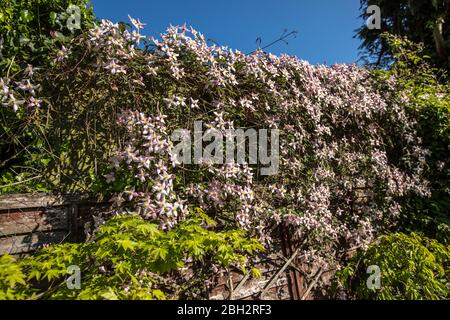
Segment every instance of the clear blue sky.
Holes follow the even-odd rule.
[[[203,33],[207,39],[210,38],[222,45],[245,52],[251,52],[257,47],[256,42],[257,37],[262,37],[262,46],[276,39],[282,34],[284,29],[299,31],[297,38],[289,40],[289,44],[280,43],[266,50],[275,54],[286,53],[314,63],[349,63],[356,62],[358,53],[359,40],[353,38],[354,32],[363,22],[359,17],[359,0],[157,0],[91,0],[98,18],[105,18],[114,21],[128,21],[127,15],[137,18],[147,24],[144,30],[146,35],[158,36],[165,31],[169,25],[181,25],[185,23]]]

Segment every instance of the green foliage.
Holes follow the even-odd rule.
[[[450,246],[443,245],[434,240],[414,234],[408,235],[399,233],[381,237],[364,252],[359,253],[350,260],[346,267],[337,272],[335,286],[343,286],[351,297],[362,299],[379,299],[383,300],[400,299],[450,299]],[[367,268],[372,265],[379,266],[381,273],[381,289],[368,289],[366,282],[369,276],[366,272]]]
[[[430,183],[431,191],[431,196],[427,198],[410,195],[404,205],[403,215],[400,225],[402,229],[409,232],[417,231],[446,244],[450,244],[450,161],[449,157],[450,151],[450,85],[444,83],[445,75],[439,70],[430,67],[427,57],[423,53],[422,48],[407,39],[385,34],[384,37],[391,48],[395,63],[392,69],[386,73],[387,77],[394,76],[399,80],[399,91],[402,95],[406,95],[408,100],[405,106],[409,112],[418,121],[418,132],[423,144],[430,151],[427,161],[428,167],[425,176]]]
[[[430,198],[412,197],[408,198],[405,205],[405,215],[402,220],[402,227],[406,230],[415,230],[420,231],[431,237],[435,238],[444,243],[450,244],[450,165],[449,161],[450,147],[450,96],[447,92],[445,98],[437,99],[434,92],[423,93],[429,97],[423,98],[416,99],[418,109],[415,110],[418,114],[419,132],[424,144],[430,151],[429,159],[427,161],[429,166],[426,178],[430,181],[432,193]]]
[[[450,66],[450,25],[448,22],[450,18],[450,1],[444,0],[360,0],[361,8],[361,15],[363,24],[357,31],[356,35],[362,42],[360,47],[362,58],[366,61],[381,66],[388,66],[392,61],[393,49],[385,38],[380,35],[383,31],[399,37],[407,37],[414,42],[423,44],[424,52],[430,57],[433,64],[447,70]],[[380,8],[381,14],[381,30],[367,28],[366,22],[372,12],[367,13],[367,8],[371,5],[376,5]]]
[[[24,295],[17,291],[18,287],[26,284],[26,278],[19,265],[16,263],[14,258],[8,255],[0,256],[0,300],[11,299],[19,299],[24,298]]]
[[[166,232],[159,229],[157,225],[134,215],[126,215],[113,218],[100,227],[93,241],[80,244],[56,244],[43,249],[35,255],[24,259],[17,263],[9,256],[2,257],[0,261],[0,298],[7,299],[37,298],[42,299],[163,299],[179,296],[183,290],[185,295],[192,284],[184,278],[180,270],[190,265],[199,264],[194,279],[201,278],[201,267],[212,263],[224,267],[236,265],[244,269],[246,261],[245,254],[251,254],[264,249],[257,240],[247,238],[242,230],[234,230],[218,232],[211,230],[216,223],[200,210],[196,208],[185,221],[181,222],[173,229]],[[66,269],[71,265],[77,265],[81,270],[81,289],[68,290],[65,280],[69,275]],[[177,279],[180,283],[176,287]]]
[[[30,71],[29,64],[35,67],[34,72],[42,68],[46,69],[52,64],[57,52],[63,45],[67,45],[75,37],[92,26],[95,18],[88,0],[2,0],[0,8],[0,80],[6,81],[18,75]],[[15,113],[8,108],[2,107],[0,111],[0,193],[12,192],[45,191],[50,191],[56,182],[42,179],[36,173],[45,170],[53,158],[48,141],[44,134],[51,130],[48,122],[36,122],[34,117],[24,112]],[[79,28],[73,24],[74,12],[73,6],[79,7]],[[27,74],[22,77],[29,79],[33,75]],[[27,171],[23,168],[35,168]]]
[[[0,10],[0,39],[3,39],[3,45],[0,57],[0,75],[6,74],[7,71],[14,73],[18,71],[28,63],[37,66],[47,62],[49,58],[49,54],[62,44],[67,43],[74,36],[92,25],[94,18],[93,11],[89,4],[89,0],[24,0],[20,1],[12,0],[2,0]],[[67,8],[71,5],[76,5],[80,10],[80,29],[70,30],[67,26],[67,21],[74,12]]]

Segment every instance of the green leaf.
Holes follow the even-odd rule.
[[[156,260],[160,259],[164,261],[165,260],[168,253],[168,250],[164,247],[159,247],[154,249],[150,252],[150,256],[155,260]]]
[[[125,251],[129,250],[133,251],[135,247],[139,246],[137,245],[139,244],[135,242],[128,239],[124,239],[122,240],[118,240],[118,246],[123,248]]]
[[[118,298],[116,294],[113,290],[112,288],[108,288],[108,291],[102,294],[101,293],[101,298],[102,297],[107,300],[118,300]]]
[[[152,293],[155,298],[159,300],[165,300],[166,298],[165,294],[160,290],[153,290]]]
[[[250,270],[252,277],[256,278],[260,278],[262,275],[261,271],[259,271],[261,270],[257,268],[253,268]]]

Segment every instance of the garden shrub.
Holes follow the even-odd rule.
[[[409,95],[409,103],[405,105],[405,110],[418,121],[417,134],[428,151],[425,155],[427,164],[423,169],[423,175],[430,183],[431,197],[425,197],[412,193],[402,201],[403,209],[396,230],[414,233],[410,236],[402,234],[394,234],[385,236],[375,243],[365,252],[361,252],[344,267],[337,275],[337,279],[354,298],[375,299],[448,299],[448,271],[449,267],[448,246],[450,239],[450,171],[449,163],[450,145],[450,101],[449,86],[443,71],[431,68],[422,52],[421,46],[413,43],[407,39],[386,34],[384,36],[391,48],[395,63],[389,71],[374,71],[383,79],[396,78],[399,92]],[[381,269],[384,279],[383,287],[380,291],[368,289],[365,283],[368,275],[364,275],[366,266],[383,264]]]
[[[336,273],[336,287],[342,286],[346,288],[346,292],[350,298],[365,299],[380,299],[384,300],[397,299],[450,299],[450,246],[441,244],[435,240],[420,236],[414,233],[408,235],[399,233],[382,236],[365,251],[354,256],[345,267]],[[381,287],[369,289],[367,281],[370,274],[366,272],[369,266],[378,266],[381,273]]]
[[[1,43],[0,60],[0,75],[4,76],[8,73],[12,74],[17,72],[28,64],[36,67],[51,61],[52,54],[60,46],[66,44],[75,36],[79,35],[83,31],[93,26],[94,16],[89,0],[24,0],[20,1],[10,0],[3,0],[0,9],[0,39]],[[79,23],[73,19],[74,15],[79,15]]]
[[[142,22],[132,19],[133,29],[104,20],[65,47],[56,55],[54,68],[35,71],[30,83],[42,86],[40,91],[31,89],[21,75],[3,80],[4,88],[25,103],[20,105],[9,97],[5,106],[19,117],[25,117],[38,140],[40,181],[54,190],[73,191],[114,192],[120,208],[136,212],[170,230],[183,220],[188,209],[197,205],[218,222],[218,227],[228,229],[242,228],[265,243],[270,245],[272,225],[282,223],[291,225],[302,244],[301,251],[307,260],[326,265],[339,264],[339,255],[349,247],[366,247],[379,233],[394,227],[401,213],[401,200],[412,193],[429,196],[429,182],[423,177],[427,152],[416,133],[418,122],[405,111],[411,97],[398,92],[396,77],[381,80],[369,70],[353,65],[315,66],[294,57],[283,55],[279,57],[259,51],[250,55],[217,46],[208,46],[203,35],[190,28],[173,26],[158,40],[147,41],[142,34]],[[200,165],[182,164],[168,152],[174,144],[169,135],[176,129],[192,129],[194,120],[202,120],[205,128],[214,128],[222,133],[234,128],[276,129],[280,131],[279,169],[275,175],[261,176],[261,165],[228,163],[217,165],[205,162]],[[21,168],[21,172],[34,175],[33,170]]]
[[[407,93],[410,98],[410,103],[405,106],[406,110],[418,121],[417,133],[421,140],[424,147],[430,152],[426,154],[426,164],[423,175],[430,183],[431,197],[423,197],[412,194],[406,199],[400,225],[401,230],[420,232],[445,244],[450,244],[450,111],[450,86],[446,81],[445,71],[430,67],[427,57],[423,55],[422,47],[411,42],[404,38],[385,35],[391,48],[395,62],[392,69],[387,72],[387,76],[395,76],[398,80],[399,91]]]
[[[158,275],[179,271],[188,255],[195,262],[209,254],[221,266],[239,261],[259,247],[254,240],[243,240],[249,235],[269,247],[274,226],[284,223],[294,230],[292,241],[297,244],[305,261],[327,268],[340,267],[342,254],[349,248],[365,248],[381,234],[400,226],[404,230],[421,232],[448,244],[449,172],[448,154],[449,103],[448,86],[441,83],[416,51],[404,49],[405,40],[390,39],[399,48],[397,62],[390,71],[371,70],[353,65],[318,66],[286,55],[278,57],[258,50],[249,55],[226,48],[208,45],[203,35],[190,27],[171,27],[158,39],[149,39],[141,33],[145,24],[130,17],[131,25],[102,20],[74,38],[57,37],[51,44],[59,47],[43,66],[21,65],[0,76],[2,159],[0,192],[43,191],[108,193],[114,196],[115,214],[133,213],[138,215],[109,219],[110,215],[95,216],[96,228],[107,220],[94,242],[53,246],[14,265],[7,256],[3,258],[2,289],[6,297],[28,298],[33,292],[40,298],[157,298],[177,296]],[[171,152],[176,142],[171,133],[178,129],[192,130],[197,120],[203,121],[203,129],[215,130],[230,138],[230,129],[279,129],[279,167],[275,175],[263,175],[261,164],[235,162],[186,164]],[[389,252],[403,262],[405,251],[431,259],[424,247],[438,255],[436,265],[445,265],[442,245],[414,234],[410,238],[402,235],[386,236],[358,255],[377,260],[386,241],[399,242],[405,249]],[[398,285],[393,274],[388,274],[393,279],[380,297],[442,297],[442,286],[426,283],[426,292],[411,284],[412,290]],[[74,261],[83,266],[86,287],[80,292],[68,291],[62,281],[68,264]],[[188,213],[198,206],[218,223],[205,228]],[[24,280],[41,283],[42,274],[38,268],[45,268],[45,282],[62,284],[50,292],[25,285]],[[351,263],[339,274],[348,278],[358,271]],[[159,252],[167,246],[166,257],[148,255],[149,248]],[[361,289],[351,287],[359,297],[375,297]],[[32,38],[38,43],[42,40],[44,53],[50,41]],[[449,277],[436,269],[434,277]],[[87,27],[90,20],[89,10],[84,13]],[[23,50],[22,61],[28,61],[27,50]],[[140,280],[153,285],[139,287]],[[10,47],[7,52],[13,56],[16,49]],[[269,144],[276,145],[276,139],[270,137]],[[143,272],[142,261],[150,268]],[[147,239],[149,228],[154,236]]]
[[[54,245],[42,250],[35,256],[16,262],[9,256],[0,257],[0,298],[90,298],[168,298],[184,296],[194,297],[215,267],[244,266],[244,259],[262,247],[252,236],[270,248],[273,227],[284,223],[294,231],[291,241],[298,246],[303,260],[325,268],[341,268],[342,256],[350,248],[362,249],[336,276],[351,297],[383,299],[448,298],[448,246],[450,239],[450,167],[450,94],[446,76],[428,65],[420,47],[403,38],[385,35],[395,62],[389,70],[371,70],[353,65],[315,66],[291,56],[275,56],[259,50],[249,55],[223,47],[209,46],[201,33],[185,26],[171,27],[159,39],[147,38],[142,32],[145,23],[130,17],[130,24],[96,21],[87,0],[27,1],[4,0],[0,9],[0,101],[0,193],[38,191],[104,193],[114,196],[114,210],[94,217],[95,225],[86,225],[86,232],[95,236],[87,243]],[[177,141],[171,134],[178,129],[193,130],[194,121],[203,121],[203,129],[220,131],[228,140],[232,129],[279,129],[279,166],[275,175],[263,175],[262,163],[243,162],[187,164],[171,152]],[[371,264],[378,264],[383,272],[382,289],[374,292],[363,285],[365,268]],[[69,264],[78,264],[82,270],[82,291],[68,290],[64,282]],[[80,27],[69,27],[72,4],[80,8]],[[183,269],[188,265],[200,270],[195,279],[187,281]],[[386,235],[373,242],[381,234],[394,230],[416,233]],[[277,146],[276,138],[270,136],[269,145]]]
[[[40,68],[46,70],[54,61],[54,57],[61,47],[67,46],[71,40],[79,35],[85,30],[93,26],[94,14],[88,0],[2,0],[0,11],[0,91],[1,102],[0,113],[0,186],[8,185],[0,189],[1,192],[28,191],[50,191],[51,187],[47,182],[35,180],[35,174],[48,164],[51,158],[48,154],[52,151],[48,149],[42,136],[48,129],[45,123],[34,122],[35,126],[29,126],[30,118],[19,111],[17,115],[13,110],[17,110],[18,106],[26,106],[28,112],[40,105],[41,101],[35,97],[36,90],[43,88],[39,84],[33,83],[33,71]],[[7,84],[10,77],[22,79],[21,84],[17,84],[18,92],[13,92]],[[31,94],[30,99],[24,100],[21,93],[29,89]],[[29,172],[23,171],[24,167],[33,169]],[[12,106],[13,109],[4,107],[5,105]],[[21,189],[16,187],[16,183],[20,184]],[[42,149],[46,149],[44,155]]]
[[[245,255],[254,255],[264,249],[256,239],[247,238],[242,230],[234,230],[215,232],[210,230],[216,223],[199,209],[194,209],[184,221],[168,232],[161,231],[156,224],[144,220],[138,215],[124,215],[112,218],[98,228],[92,239],[84,243],[74,244],[68,243],[51,245],[40,250],[34,255],[16,262],[14,258],[7,255],[0,257],[0,299],[164,299],[201,297],[206,291],[205,281],[209,281],[216,269],[234,266],[246,272],[247,261]],[[81,272],[80,288],[69,289],[66,281],[71,274],[67,271],[70,266],[78,266]],[[196,268],[193,274],[189,272],[188,267]]]

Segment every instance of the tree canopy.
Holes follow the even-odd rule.
[[[360,48],[362,50],[361,57],[363,61],[380,66],[387,66],[391,61],[391,53],[386,41],[381,36],[382,31],[399,36],[406,36],[412,41],[418,43],[423,43],[425,53],[430,56],[433,63],[437,66],[446,69],[450,66],[449,54],[450,52],[450,27],[449,23],[450,17],[450,1],[445,0],[361,0],[361,16],[366,21],[372,13],[366,11],[369,5],[378,5],[381,10],[381,30],[367,28],[365,24],[358,29],[356,36],[362,40]]]

